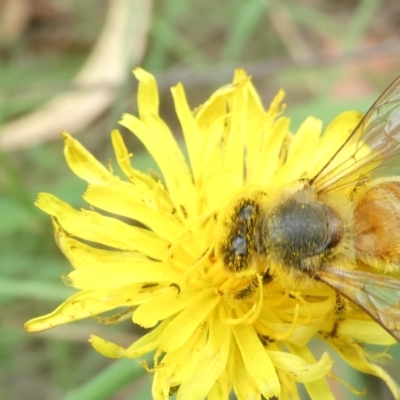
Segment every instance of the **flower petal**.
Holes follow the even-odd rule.
[[[392,345],[398,342],[384,329],[374,321],[370,320],[365,320],[345,319],[338,324],[337,331],[337,336],[350,337],[356,341],[362,343],[366,343],[380,345]]]
[[[67,162],[72,171],[78,176],[88,182],[93,183],[107,182],[118,179],[117,177],[112,175],[101,163],[76,140],[71,137],[67,132],[62,132],[64,139],[64,154]]]
[[[146,203],[142,197],[140,192],[136,190],[134,186],[121,182],[116,182],[112,185],[90,185],[85,193],[84,198],[88,203],[103,210],[117,215],[126,217],[141,223],[158,235],[167,240],[173,241],[176,236],[182,231],[182,227],[177,220],[172,219],[168,214],[158,209],[156,204],[152,204]]]
[[[101,354],[107,357],[112,358],[120,358],[125,357],[126,351],[124,348],[118,345],[101,338],[95,335],[91,335],[89,341],[95,350],[99,352]]]
[[[289,183],[297,180],[303,177],[304,171],[309,171],[309,161],[313,159],[313,155],[321,133],[322,125],[322,121],[312,117],[308,117],[301,125],[293,139],[290,145],[286,160],[282,168],[277,171],[273,182],[277,184]]]
[[[169,324],[164,333],[160,346],[163,351],[167,352],[175,350],[188,340],[190,336],[201,323],[204,322],[207,316],[211,311],[220,302],[220,297],[214,293],[214,289],[205,289],[207,290],[200,291],[189,300],[186,303],[186,308]]]
[[[154,76],[141,68],[136,68],[133,72],[136,78],[139,82],[138,93],[138,106],[140,118],[144,118],[147,114],[151,114],[158,115],[159,109],[159,98],[157,84]]]
[[[192,300],[195,291],[185,291],[181,294],[178,295],[174,286],[169,291],[162,293],[158,296],[151,299],[140,306],[136,309],[133,315],[133,321],[139,325],[146,328],[152,327],[160,321],[177,313],[187,306],[187,303]]]
[[[131,345],[126,349],[125,357],[130,358],[135,358],[151,352],[159,347],[160,341],[163,333],[165,329],[168,325],[171,319],[166,319],[148,333],[144,335],[138,339]]]
[[[228,387],[225,376],[223,372],[223,376],[218,379],[214,384],[210,390],[207,395],[207,400],[214,400],[229,399],[230,387]]]
[[[273,396],[279,396],[280,392],[280,385],[274,365],[261,343],[253,327],[244,324],[233,326],[233,331],[245,365],[248,371],[250,376],[254,379],[255,383],[264,397],[269,398]]]
[[[275,174],[280,165],[280,155],[284,140],[288,135],[290,119],[282,117],[276,120],[280,110],[282,101],[284,96],[284,92],[280,90],[273,100],[269,109],[263,116],[255,119],[259,124],[255,126],[247,133],[246,148],[246,180],[248,184],[268,185]]]
[[[105,291],[81,291],[71,296],[54,311],[46,315],[28,321],[25,325],[25,330],[29,332],[35,332],[52,328],[59,325],[76,321],[85,318],[94,316],[107,311],[112,310],[118,307],[125,307],[140,304],[151,296],[148,292],[141,291],[141,285],[130,285],[121,288]]]
[[[120,123],[134,133],[144,145],[152,156],[160,168],[165,179],[169,192],[177,213],[184,217],[185,215],[192,216],[196,214],[195,206],[196,204],[195,189],[193,184],[191,172],[170,130],[158,114],[158,93],[154,77],[140,69],[133,71],[139,81],[138,99],[140,119],[130,115],[124,115]],[[185,207],[186,212],[182,214],[181,207]]]
[[[152,282],[156,288],[159,282],[175,282],[182,277],[166,265],[165,263],[148,260],[144,260],[138,261],[126,259],[125,262],[118,263],[99,267],[95,265],[77,269],[68,274],[66,283],[76,288],[86,290],[104,290],[113,289],[126,286],[127,282],[130,284]]]
[[[316,375],[314,380],[305,381],[305,387],[308,393],[312,400],[318,400],[322,398],[328,400],[334,400],[334,397],[329,386],[326,381],[323,374],[320,374],[320,378],[318,380]],[[303,359],[306,362],[314,366],[319,365],[327,374],[330,369],[333,363],[332,358],[325,352],[317,363],[311,352],[307,347],[303,346],[300,347],[296,346],[288,346],[288,347],[292,353],[297,355]]]
[[[63,253],[70,262],[74,268],[83,268],[89,265],[96,268],[101,268],[106,265],[131,265],[136,262],[141,261],[149,261],[149,258],[143,254],[138,252],[120,251],[110,251],[93,247],[73,238],[64,231],[55,219],[53,219],[53,223],[57,245],[61,249]]]
[[[168,352],[163,358],[155,371],[154,381],[152,389],[153,397],[155,399],[168,399],[170,389],[178,386],[179,387],[189,373],[197,363],[200,357],[205,345],[207,337],[207,330],[200,327],[198,327],[186,342],[179,348],[173,351]]]
[[[247,102],[248,94],[245,85],[249,80],[242,70],[237,70],[235,73],[234,82],[237,86],[237,90],[234,91],[230,100],[229,105],[231,109],[231,116],[227,134],[224,140],[223,154],[224,168],[229,174],[224,182],[224,188],[229,192],[236,190],[243,185],[244,171],[244,148],[246,138],[247,120],[247,110],[248,106]]]
[[[177,396],[177,400],[193,399],[194,400],[201,400],[205,398],[226,367],[229,354],[231,334],[230,327],[222,324],[219,318],[219,314],[214,310],[210,315],[208,320],[209,324],[209,331],[207,343],[203,350],[200,358],[196,366],[189,374],[181,386]]]
[[[333,339],[328,342],[341,356],[346,362],[354,368],[362,372],[376,376],[385,381],[396,400],[400,400],[400,388],[397,384],[384,369],[377,365],[369,362],[366,357],[366,351],[359,345],[355,343],[347,343],[338,339]]]
[[[86,240],[123,250],[133,251],[137,250],[147,254],[153,258],[158,259],[164,258],[168,247],[168,243],[154,236],[147,230],[141,228],[130,226],[114,218],[104,216],[96,212],[83,210],[79,212],[68,204],[49,194],[40,193],[35,204],[41,209],[50,215],[56,217],[59,223],[70,235],[79,237]]]
[[[183,85],[179,83],[179,84],[172,88],[171,89],[177,115],[179,119],[184,136],[191,167],[195,180],[199,179],[201,172],[203,151],[202,151],[204,140],[201,134],[201,132],[195,121],[193,114],[188,105]]]
[[[132,155],[127,149],[121,135],[118,130],[112,130],[111,137],[114,150],[119,167],[129,180],[135,184],[135,187],[140,187],[143,189],[153,189],[160,183],[150,175],[143,172],[132,167],[130,163],[130,159]]]
[[[249,372],[244,364],[243,359],[241,352],[236,343],[232,343],[231,355],[230,359],[231,367],[233,378],[233,383],[234,391],[236,395],[238,400],[261,400],[261,393]]]
[[[194,207],[196,203],[195,190],[193,185],[191,173],[180,150],[169,129],[159,117],[154,115],[148,115],[145,119],[141,120],[131,115],[124,115],[120,123],[135,134],[145,146],[147,150],[155,160],[163,175],[173,203],[178,213],[182,206],[186,208],[186,213],[189,217],[195,215]]]
[[[269,356],[276,368],[281,370],[290,375],[292,375],[297,382],[310,382],[325,377],[331,369],[333,365],[333,360],[326,351],[318,362],[308,363],[303,358],[291,353],[279,351],[274,351],[266,350]],[[292,350],[295,346],[291,346]]]

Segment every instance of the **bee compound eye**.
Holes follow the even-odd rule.
[[[236,254],[234,255],[242,256],[247,255],[248,251],[247,239],[240,235],[236,235],[232,240],[231,245],[232,243],[232,251]]]

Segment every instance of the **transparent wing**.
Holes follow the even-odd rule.
[[[333,267],[325,266],[313,275],[316,279],[324,282],[356,304],[361,308],[393,336],[396,340],[400,341],[400,280],[392,277],[372,273],[353,270],[345,270]]]
[[[316,187],[319,192],[325,192],[332,191],[341,186],[350,178],[354,177],[354,181],[362,175],[371,174],[376,177],[396,174],[400,166],[400,76],[382,93],[347,139],[314,178],[309,182]]]

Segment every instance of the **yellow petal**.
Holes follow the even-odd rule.
[[[177,396],[177,400],[183,400],[187,399],[200,400],[204,399],[226,367],[229,354],[231,334],[230,327],[222,324],[219,318],[219,314],[214,310],[210,315],[208,320],[209,324],[209,331],[207,343],[202,352],[200,359],[195,367],[186,378],[180,388]]]
[[[275,368],[268,354],[262,345],[253,327],[248,325],[237,325],[232,328],[245,365],[247,370],[264,397],[269,398],[273,396],[279,396],[280,392],[280,385]]]
[[[78,289],[93,290],[107,290],[125,286],[128,284],[154,282],[156,287],[158,282],[174,282],[182,278],[167,265],[161,262],[155,262],[147,259],[135,262],[134,258],[131,260],[127,259],[125,263],[106,265],[99,267],[95,265],[77,269],[71,272],[67,278],[68,284]],[[172,292],[176,292],[175,288]]]
[[[212,126],[224,127],[225,119],[231,114],[227,109],[227,102],[229,97],[237,90],[236,85],[229,84],[218,89],[211,95],[197,111],[195,118],[196,123],[199,128],[204,139],[205,145],[217,135],[218,137],[218,131],[220,132],[224,130],[211,129]],[[203,169],[206,165],[202,158],[201,159]]]
[[[53,223],[55,234],[57,244],[74,268],[81,268],[86,267],[89,265],[96,268],[101,268],[106,265],[125,265],[129,266],[136,262],[144,261],[150,261],[144,254],[138,252],[120,251],[111,251],[97,248],[88,245],[78,240],[74,239],[61,228],[56,219],[53,219]]]
[[[249,96],[249,114],[253,115],[258,114],[255,116],[249,116],[249,130],[246,135],[246,180],[248,184],[268,185],[275,174],[279,166],[279,156],[282,149],[282,142],[287,135],[290,122],[288,118],[284,118],[276,119],[282,106],[281,103],[285,93],[280,90],[273,100],[268,111],[259,110],[257,105],[259,100],[254,98],[254,87],[249,84],[249,90],[252,96]]]
[[[171,242],[182,230],[182,226],[175,220],[157,208],[156,204],[150,204],[145,202],[140,193],[136,190],[134,186],[123,182],[118,182],[112,185],[90,185],[85,193],[84,198],[88,203],[100,209],[114,214],[132,219],[141,223],[158,235]]]
[[[110,309],[108,303],[101,301],[106,298],[103,293],[83,292],[79,292],[68,299],[53,312],[43,316],[29,320],[24,327],[27,332],[36,332],[52,328],[62,324],[72,322],[106,311]]]
[[[328,126],[325,130],[321,139],[318,144],[313,154],[313,156],[308,168],[315,173],[321,169],[328,162],[338,149],[349,136],[360,120],[362,116],[360,113],[352,111],[353,112],[345,112],[336,117]],[[348,154],[349,158],[352,154]]]
[[[176,287],[171,287],[168,291],[148,301],[137,308],[133,315],[133,321],[144,328],[148,328],[152,327],[162,320],[170,316],[175,314],[185,308],[192,299],[193,296],[196,291],[185,291],[182,293],[177,293]]]
[[[110,310],[123,306],[130,306],[139,304],[151,296],[147,293],[142,293],[139,291],[141,286],[130,285],[125,287],[107,291],[81,291],[71,296],[53,312],[37,318],[32,319],[25,324],[25,330],[28,332],[35,332],[50,329],[56,326],[76,321],[84,318],[91,317]]]
[[[59,223],[70,235],[118,249],[132,251],[141,251],[156,259],[164,258],[168,247],[168,243],[155,237],[147,230],[141,228],[130,226],[121,221],[111,217],[104,216],[96,212],[83,210],[79,212],[68,204],[49,194],[40,193],[35,204],[41,209],[50,215],[56,217]]]
[[[182,344],[182,346],[174,351],[168,352],[162,359],[155,372],[153,386],[152,388],[153,398],[161,399],[167,392],[167,396],[171,387],[180,386],[188,374],[198,362],[205,345],[207,336],[207,330],[200,327],[198,327],[186,342]]]
[[[73,139],[68,133],[64,132],[62,134],[64,138],[64,153],[68,164],[71,169],[76,175],[90,183],[108,182],[119,178],[113,176],[102,164],[97,161],[95,157],[84,148],[78,141]]]
[[[136,169],[131,166],[130,161],[132,155],[127,149],[124,142],[122,137],[118,130],[112,130],[111,137],[113,146],[117,161],[119,166],[122,171],[131,182],[134,182],[136,187],[139,186],[143,189],[151,189],[155,187],[158,183],[152,176]]]
[[[365,350],[359,345],[355,343],[346,343],[340,340],[333,339],[328,342],[331,346],[335,348],[338,353],[344,358],[346,362],[354,368],[364,373],[371,374],[380,378],[385,381],[393,395],[396,400],[400,400],[400,389],[396,382],[392,378],[384,369],[377,365],[368,361],[367,362],[366,354]]]
[[[125,357],[126,352],[124,348],[118,345],[101,338],[95,335],[91,335],[89,341],[95,350],[97,351],[101,354],[107,357],[112,358],[120,358]]]
[[[246,137],[247,125],[247,110],[248,106],[247,101],[248,95],[245,86],[249,78],[244,75],[243,71],[237,70],[235,74],[234,82],[237,82],[237,89],[233,93],[229,103],[231,110],[230,123],[228,126],[229,131],[224,139],[223,155],[224,161],[224,169],[231,174],[228,174],[229,180],[224,180],[224,187],[228,192],[233,191],[243,185],[244,171],[244,146]]]
[[[196,202],[195,189],[193,185],[192,176],[187,164],[170,130],[158,116],[150,114],[141,120],[131,115],[124,115],[120,123],[135,134],[140,140],[154,159],[159,167],[165,179],[165,182],[176,210],[184,218],[186,214],[189,216],[195,215],[195,208]],[[181,207],[185,207],[187,213],[180,213]]]
[[[214,384],[207,395],[207,400],[214,400],[229,399],[231,386],[227,381],[226,374],[225,370],[221,376]]]
[[[214,293],[214,289],[205,289],[192,296],[190,303],[188,302],[186,307],[169,325],[166,329],[160,346],[163,351],[167,352],[176,350],[178,348],[187,341],[190,336],[201,323],[204,322],[207,316],[211,311],[220,302],[220,297]]]
[[[285,183],[291,182],[303,177],[303,172],[311,170],[310,169],[309,161],[313,159],[315,153],[315,149],[318,143],[319,138],[321,134],[322,125],[322,121],[312,117],[308,117],[301,125],[297,132],[294,136],[289,148],[286,162],[278,172],[274,178],[274,182]]]
[[[281,370],[288,374],[292,375],[296,381],[304,383],[316,380],[325,377],[331,369],[333,365],[333,360],[326,351],[318,362],[314,362],[311,364],[307,362],[302,358],[290,353],[279,351],[272,351],[266,350],[269,356],[276,368]]]
[[[154,159],[160,168],[163,174],[173,202],[178,213],[180,208],[184,205],[187,209],[186,211],[189,216],[194,215],[195,193],[191,173],[179,148],[169,128],[159,116],[158,111],[158,90],[154,77],[141,69],[137,69],[133,72],[139,81],[138,98],[138,104],[140,120],[130,115],[124,115],[120,123],[132,131],[142,142]]]
[[[159,98],[157,84],[155,79],[153,75],[144,70],[140,68],[136,68],[133,72],[136,78],[139,82],[138,93],[138,105],[140,118],[142,118],[148,114],[158,115],[159,107]]]
[[[364,114],[356,111],[347,111],[340,114],[331,121],[325,130],[324,135],[324,139],[330,139],[332,138],[339,143],[343,143],[349,136],[353,131],[357,125],[361,120]]]
[[[148,333],[142,336],[126,349],[125,356],[128,358],[135,358],[143,355],[149,353],[159,347],[159,344],[161,340],[162,335],[166,327],[169,323],[171,319],[167,319],[162,322],[156,327]]]
[[[370,320],[365,320],[345,319],[338,324],[337,331],[337,336],[350,337],[361,343],[366,343],[380,345],[392,345],[398,342],[384,329],[374,321]]]
[[[312,400],[326,399],[327,400],[334,400],[333,395],[329,386],[324,378],[325,374],[320,372],[316,371],[315,379],[305,380],[305,385],[306,389]],[[333,361],[331,357],[326,353],[324,353],[319,361],[317,362],[309,349],[305,346],[301,346],[301,347],[289,345],[288,348],[292,353],[302,358],[307,363],[312,366],[312,370],[316,366],[321,367],[322,370],[327,374],[332,367]]]
[[[202,162],[201,158],[202,154],[203,140],[200,130],[196,123],[193,115],[188,105],[183,86],[181,83],[170,89],[174,100],[175,109],[183,132],[193,174],[196,180],[200,177]]]
[[[231,363],[230,367],[232,371],[233,379],[232,377],[234,390],[238,400],[249,400],[247,399],[261,400],[261,393],[249,372],[244,364],[243,359],[241,352],[236,343],[232,343],[232,348],[230,358]]]

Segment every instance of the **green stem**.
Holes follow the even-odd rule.
[[[109,399],[121,389],[145,373],[145,371],[141,365],[139,360],[121,359],[114,362],[108,367],[88,382],[79,388],[67,394],[64,400],[105,400]],[[152,357],[147,357],[150,361]]]

